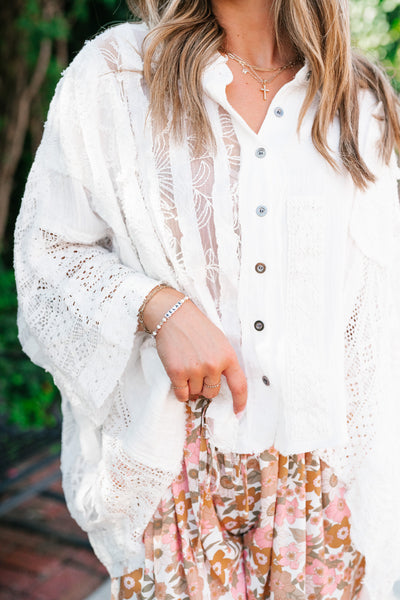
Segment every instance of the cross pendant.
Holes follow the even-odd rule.
[[[264,80],[261,89],[259,90],[263,92],[263,98],[265,102],[267,99],[267,92],[271,91],[266,87],[266,83]]]

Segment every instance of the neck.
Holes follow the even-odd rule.
[[[273,14],[272,9],[273,0],[212,0],[212,7],[216,18],[226,33],[225,49],[236,54],[250,63],[270,67],[279,66],[292,59],[295,55],[289,44],[283,44],[280,52],[278,48]]]

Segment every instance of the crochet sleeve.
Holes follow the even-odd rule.
[[[398,577],[400,521],[400,474],[397,461],[390,458],[400,454],[400,393],[400,212],[398,190],[399,169],[394,151],[389,165],[384,164],[380,157],[377,145],[381,135],[381,105],[376,103],[368,106],[369,116],[364,115],[360,132],[362,154],[377,180],[365,191],[356,190],[351,214],[347,250],[347,270],[344,284],[345,304],[344,339],[344,372],[347,402],[347,429],[348,437],[346,447],[326,450],[322,456],[332,467],[339,478],[347,484],[348,503],[352,516],[352,538],[358,550],[365,555],[368,568],[366,585],[372,597],[380,596],[375,587],[379,588],[381,557],[385,556],[385,584],[389,593],[394,580]]]
[[[51,373],[57,386],[68,394],[92,420],[100,423],[107,409],[107,401],[124,369],[138,339],[145,334],[137,332],[137,314],[144,297],[159,281],[144,273],[137,255],[132,247],[127,267],[121,260],[115,244],[115,229],[124,225],[116,206],[118,171],[118,128],[125,125],[124,109],[116,87],[107,73],[97,50],[89,42],[63,74],[52,100],[42,140],[29,176],[16,224],[14,261],[18,298],[18,331],[22,348],[31,360]],[[93,206],[105,207],[101,217]]]

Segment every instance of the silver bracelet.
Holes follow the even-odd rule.
[[[190,300],[188,296],[186,296],[180,300],[167,311],[162,319],[151,334],[155,337],[162,326],[183,304],[186,300]]]

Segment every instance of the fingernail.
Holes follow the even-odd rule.
[[[245,409],[240,410],[242,411],[236,412],[235,413],[236,416],[239,420],[242,417],[245,412]]]

